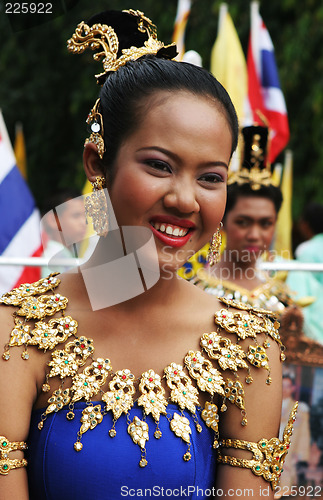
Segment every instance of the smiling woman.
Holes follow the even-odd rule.
[[[178,496],[178,491],[195,500],[203,490],[207,496],[228,495],[237,499],[244,488],[252,489],[256,499],[270,481],[273,490],[277,484],[289,443],[294,410],[281,442],[277,437],[281,403],[281,361],[284,357],[277,326],[268,313],[215,298],[177,276],[177,269],[216,233],[225,209],[228,164],[237,143],[238,128],[236,114],[228,94],[213,76],[201,68],[174,60],[176,53],[174,45],[166,46],[157,40],[156,28],[142,12],[132,11],[105,12],[78,26],[68,45],[70,52],[81,53],[87,48],[102,51],[94,55],[96,60],[103,58],[104,72],[96,76],[103,88],[88,118],[91,133],[85,144],[83,157],[85,173],[95,189],[84,205],[100,237],[90,260],[72,273],[51,276],[33,284],[25,284],[1,297],[1,338],[6,345],[1,362],[0,398],[7,403],[0,406],[0,465],[1,499],[119,499],[125,491],[153,491],[160,486],[169,492],[168,496]],[[145,290],[122,297],[111,306],[91,307],[88,291],[89,277],[100,300],[131,288],[134,277],[124,271],[129,261],[138,266]],[[128,230],[133,228],[134,240],[143,231],[149,235],[154,245],[129,251]],[[117,260],[109,254],[116,233],[122,236],[123,260],[116,279]],[[160,272],[159,280],[148,286],[145,271],[156,256]],[[120,231],[109,225],[115,215]],[[216,244],[211,258],[216,256]]]

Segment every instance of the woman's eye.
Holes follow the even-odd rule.
[[[219,174],[211,173],[207,174],[205,174],[200,177],[199,176],[199,181],[210,183],[213,183],[224,182],[224,181],[223,177]]]
[[[147,160],[146,163],[147,164],[153,168],[157,170],[167,172],[171,172],[171,170],[168,164],[162,161],[158,160]]]

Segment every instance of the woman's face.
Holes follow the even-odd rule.
[[[231,210],[226,215],[224,223],[224,228],[226,232],[226,259],[230,258],[243,262],[253,262],[266,250],[268,250],[272,241],[274,234],[277,217],[274,203],[269,199],[261,197],[245,196],[240,196]]]
[[[115,176],[109,190],[111,200],[119,226],[143,226],[151,229],[154,235],[161,269],[175,270],[208,241],[222,219],[226,200],[226,186],[228,165],[232,146],[232,134],[226,118],[217,105],[208,98],[194,95],[188,92],[180,91],[169,93],[159,91],[148,99],[143,117],[139,122],[136,131],[123,142],[117,155],[114,167]]]

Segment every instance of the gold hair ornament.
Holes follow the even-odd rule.
[[[296,419],[296,415],[298,404],[296,401],[290,414],[288,422],[284,430],[282,440],[275,438],[267,439],[263,438],[257,442],[252,442],[236,439],[226,439],[221,441],[217,459],[218,462],[238,467],[251,469],[254,474],[258,476],[262,476],[266,481],[270,482],[273,490],[278,486],[280,478],[283,468],[283,464],[289,449],[293,430],[293,424]],[[243,459],[221,454],[221,448],[232,448],[250,451],[253,455],[253,459]]]
[[[27,459],[9,459],[9,454],[11,451],[22,450],[26,450],[28,445],[24,442],[11,442],[4,436],[0,436],[0,475],[7,475],[10,470],[19,468],[27,466]]]
[[[90,27],[83,21],[78,25],[73,35],[67,42],[67,47],[70,52],[79,54],[84,52],[88,48],[101,51],[94,54],[93,57],[97,62],[103,57],[103,72],[99,74],[95,75],[99,84],[107,73],[118,69],[129,61],[133,61],[145,55],[156,55],[161,50],[164,57],[172,58],[176,56],[176,44],[171,44],[166,46],[157,39],[157,29],[150,19],[145,16],[141,11],[131,10],[123,10],[124,13],[130,14],[138,18],[138,30],[143,33],[146,32],[148,36],[148,40],[144,42],[144,45],[140,47],[133,46],[127,49],[122,49],[122,55],[118,58],[119,43],[117,35],[113,28],[105,24],[95,24]]]
[[[100,99],[97,99],[94,106],[90,112],[87,118],[86,123],[90,126],[91,132],[90,137],[85,140],[84,146],[89,143],[94,143],[97,147],[98,155],[102,161],[105,150],[104,137],[103,121],[101,113],[98,111],[100,103]]]
[[[107,202],[104,190],[106,186],[106,179],[102,176],[97,176],[95,182],[91,183],[93,187],[93,191],[90,195],[86,197],[85,202],[85,207],[86,217],[91,217],[94,229],[99,236],[106,236],[108,232],[108,211]]]

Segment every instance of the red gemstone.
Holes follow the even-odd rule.
[[[209,340],[209,344],[212,344],[212,340]]]
[[[197,358],[193,358],[194,363],[196,360],[197,362]]]
[[[126,375],[124,375],[123,374],[122,379],[126,379]]]
[[[65,328],[69,328],[69,325],[67,324],[65,324]]]
[[[102,369],[103,365],[98,365],[98,368],[101,369]]]
[[[81,348],[84,349],[85,348],[85,344],[81,344]]]
[[[178,374],[177,370],[175,370],[174,373],[176,376]]]
[[[149,381],[152,382],[153,380],[152,376],[151,378],[150,376]]]
[[[226,315],[224,314],[221,316],[224,318],[226,318]]]
[[[59,301],[59,298],[57,297],[56,296],[55,301]]]

